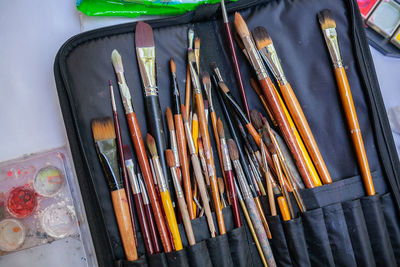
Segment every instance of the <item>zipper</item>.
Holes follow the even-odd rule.
[[[376,76],[373,66],[373,62],[365,44],[366,40],[365,35],[362,39],[362,32],[360,32],[356,26],[357,24],[355,12],[359,12],[358,11],[353,0],[347,0],[350,8],[352,33],[353,33],[356,54],[358,58],[357,62],[367,91],[371,106],[374,119],[374,131],[377,135],[377,143],[379,154],[382,160],[382,163],[392,191],[398,210],[400,210],[400,205],[399,174],[399,162],[397,152],[394,148],[394,144],[391,135],[390,125],[384,115],[387,113],[381,97],[379,96],[379,92],[375,92],[374,88],[380,88],[376,78],[372,80],[372,78]],[[388,164],[384,159],[385,155],[389,160]]]

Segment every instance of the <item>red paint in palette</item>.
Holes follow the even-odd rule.
[[[20,186],[22,187],[17,187],[13,189],[9,194],[7,202],[7,207],[10,213],[14,216],[18,218],[23,218],[27,217],[32,214],[35,209],[37,205],[37,198],[36,193],[32,190],[24,186]]]
[[[378,1],[379,0],[357,0],[358,5],[361,13],[364,19],[367,18],[371,11],[374,7]]]

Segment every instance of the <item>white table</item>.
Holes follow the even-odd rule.
[[[0,99],[0,146],[0,161],[16,158],[22,155],[41,151],[65,145],[68,142],[57,95],[53,72],[53,65],[56,54],[61,45],[70,37],[83,31],[104,26],[126,22],[135,20],[124,18],[101,18],[87,17],[78,13],[73,0],[55,0],[29,1],[15,0],[15,1],[0,1]],[[79,267],[85,264],[79,242],[68,239],[54,242],[52,244],[30,249],[9,255],[0,258],[0,266],[20,267],[25,266]],[[387,108],[400,105],[400,59],[396,59],[385,57],[372,49],[372,54],[374,58],[377,72],[383,95]],[[400,145],[400,136],[395,134],[396,142]]]

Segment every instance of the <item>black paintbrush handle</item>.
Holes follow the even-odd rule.
[[[159,156],[164,176],[168,183],[169,190],[173,189],[173,185],[169,173],[166,163],[165,155],[164,153],[166,149],[166,143],[164,129],[163,116],[162,118],[161,108],[158,96],[144,96],[146,108],[147,114],[146,113],[148,130],[155,140],[158,152],[158,156]],[[171,194],[172,201],[175,202],[174,194]]]

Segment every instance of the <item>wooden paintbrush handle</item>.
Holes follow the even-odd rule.
[[[334,69],[334,71],[338,85],[341,100],[345,113],[348,125],[353,143],[357,158],[358,163],[361,171],[361,174],[367,194],[368,195],[375,195],[375,191],[367,157],[359,124],[356,111],[353,100],[352,95],[345,71],[343,67]]]
[[[163,218],[160,204],[158,200],[153,182],[152,176],[145,148],[140,130],[135,113],[126,114],[126,117],[128,124],[132,140],[138,161],[141,170],[143,174],[144,180],[153,212],[157,227],[163,247],[165,252],[171,252],[172,250],[171,244],[169,239]]]
[[[276,208],[274,195],[273,191],[272,180],[271,180],[272,178],[268,172],[266,175],[267,190],[269,203],[271,214],[272,216],[276,216],[277,214]]]
[[[189,245],[191,246],[195,244],[195,239],[192,227],[191,221],[189,217],[188,208],[186,204],[185,199],[182,197],[178,197],[177,199],[180,210],[182,217],[182,219],[187,237]]]
[[[189,208],[188,212],[191,220],[195,218],[195,211],[191,204],[193,199],[191,182],[190,179],[190,171],[189,160],[187,154],[187,146],[182,117],[182,114],[174,114],[174,118],[178,148],[179,157],[181,164],[182,175],[183,181],[183,186],[187,204]],[[181,111],[184,112],[186,111]]]
[[[266,259],[268,266],[269,267],[275,267],[276,265],[268,239],[261,218],[259,214],[259,211],[253,198],[245,198],[244,200],[246,204],[250,217],[252,222],[261,247],[264,255]]]
[[[198,113],[200,130],[202,137],[205,152],[208,168],[213,199],[219,230],[220,236],[226,233],[225,225],[222,212],[218,186],[214,163],[209,134],[207,121],[205,115],[203,100],[201,94],[196,94],[196,98],[197,112]]]
[[[156,226],[154,222],[153,216],[151,210],[150,204],[144,204],[145,213],[148,224],[149,231],[152,242],[154,249],[154,253],[156,254],[161,252],[161,248],[159,242],[157,234]]]
[[[311,188],[315,187],[315,186],[308,168],[299,145],[296,140],[296,138],[290,126],[287,118],[285,114],[277,93],[275,88],[272,82],[269,77],[265,78],[266,79],[259,80],[260,85],[265,96],[272,111],[285,140],[294,158],[296,165],[305,184],[307,188]]]
[[[127,202],[126,193],[124,188],[117,190],[111,192],[111,196],[114,210],[119,230],[123,245],[127,260],[130,261],[134,261],[138,259],[135,241],[133,233],[133,229],[132,224],[130,218],[129,208]]]
[[[277,199],[278,205],[280,209],[283,220],[286,221],[290,220],[291,218],[288,206],[286,201],[284,197],[283,196],[279,196]]]
[[[176,218],[173,205],[168,190],[167,191],[161,192],[160,193],[161,198],[164,209],[165,215],[172,234],[173,240],[175,246],[175,250],[178,251],[182,249],[184,249],[183,248],[179,231],[177,224]]]
[[[259,197],[253,198],[256,205],[262,222],[266,232],[268,238],[270,239],[272,238],[268,223],[267,222],[265,215],[262,208],[261,203],[259,199]]]
[[[290,84],[287,83],[283,85],[280,85],[280,89],[287,106],[289,110],[291,116],[294,121],[307,149],[324,184],[328,184],[332,182],[329,172],[321,155],[318,147],[308,123],[306,118],[295,94],[294,93]]]

